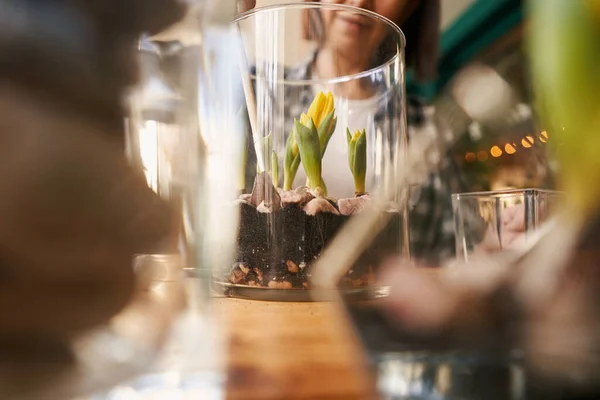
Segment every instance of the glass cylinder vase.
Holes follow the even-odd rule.
[[[244,113],[248,120],[247,153],[244,172],[240,172],[240,196],[235,202],[239,207],[241,219],[238,232],[236,262],[223,268],[216,276],[217,285],[233,296],[279,300],[297,300],[310,299],[306,289],[316,289],[311,282],[311,268],[332,239],[350,218],[363,210],[384,190],[394,184],[394,168],[406,145],[406,118],[404,110],[404,36],[396,25],[373,12],[341,4],[315,3],[299,3],[255,9],[239,16],[234,23],[242,38],[245,86]],[[394,198],[386,211],[394,214],[384,230],[339,281],[340,286],[348,290],[361,291],[374,285],[378,265],[386,258],[409,251],[405,207],[403,199]]]

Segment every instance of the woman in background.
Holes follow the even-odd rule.
[[[310,40],[316,40],[319,45],[313,57],[307,62],[288,71],[287,80],[325,80],[366,71],[385,62],[390,57],[385,45],[389,43],[388,32],[383,24],[372,24],[355,14],[317,10],[305,14],[305,37]],[[448,155],[442,161],[437,171],[429,176],[427,182],[411,193],[410,223],[411,251],[413,258],[422,264],[435,264],[454,255],[455,251],[454,227],[451,200],[451,193],[466,191],[466,186],[457,167]],[[440,0],[348,0],[334,3],[342,3],[372,11],[389,19],[401,27],[406,37],[406,66],[413,70],[415,81],[425,84],[434,80],[437,74],[437,55],[439,36]],[[336,170],[336,176],[347,174],[349,178],[327,183],[331,192],[350,196],[354,194],[353,187],[332,187],[340,182],[353,182],[347,166],[346,126],[352,131],[373,125],[373,120],[382,116],[376,114],[378,105],[374,87],[363,80],[356,80],[342,87],[344,101],[336,100],[338,120],[338,131],[332,137],[323,160],[323,168],[328,171]],[[420,130],[433,123],[434,111],[433,107],[417,96],[409,93],[407,101],[408,137],[418,135]],[[308,108],[318,89],[310,90],[302,86],[301,93],[287,94],[286,99],[293,100],[293,104],[284,104],[287,108],[285,115],[300,115]],[[300,170],[295,184],[300,186],[306,177]],[[350,112],[338,112],[346,106]]]

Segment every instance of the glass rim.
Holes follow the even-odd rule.
[[[466,192],[464,193],[452,193],[452,200],[459,200],[462,198],[467,198],[488,197],[490,198],[529,194],[535,193],[546,194],[562,194],[562,191],[548,189],[528,188],[522,189],[510,189],[491,191]]]
[[[345,4],[331,3],[313,2],[293,2],[289,3],[268,5],[251,9],[237,15],[231,23],[237,24],[258,14],[269,12],[275,12],[289,10],[314,9],[327,9],[352,12],[378,21],[385,24],[394,31],[398,38],[399,46],[397,52],[386,61],[370,69],[353,74],[327,79],[296,79],[292,80],[282,79],[277,79],[276,81],[285,85],[301,85],[318,84],[325,85],[342,83],[364,78],[384,69],[398,61],[402,56],[406,43],[406,39],[404,33],[398,25],[389,19],[372,11],[357,7]],[[252,73],[250,76],[255,79],[260,78]]]

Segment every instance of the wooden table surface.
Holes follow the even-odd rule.
[[[366,365],[364,353],[343,311],[334,303],[277,303],[223,298],[216,300],[215,309],[223,317],[229,351],[228,368],[229,381],[227,391],[229,399],[355,399],[366,400],[375,398],[373,380]]]

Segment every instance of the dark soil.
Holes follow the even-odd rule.
[[[251,204],[242,204],[240,226],[237,245],[237,262],[227,276],[229,282],[244,285],[278,288],[309,288],[309,283],[311,266],[325,248],[350,217],[324,212],[309,217],[297,204],[288,205],[273,213],[261,213]],[[399,213],[386,227],[343,279],[340,284],[355,287],[365,286],[372,281],[374,268],[386,258],[397,253],[399,248],[402,220]]]

